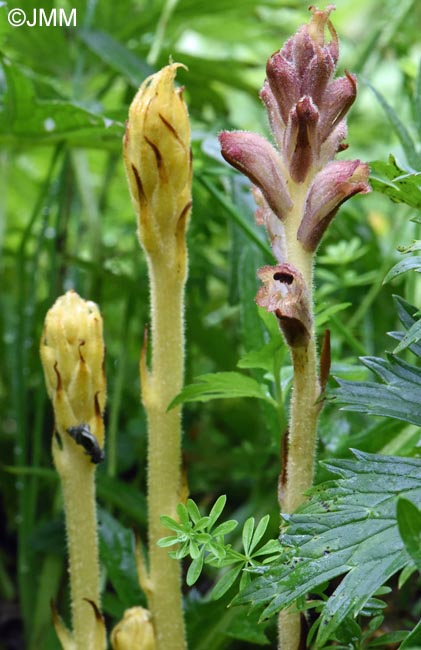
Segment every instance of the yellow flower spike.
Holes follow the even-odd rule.
[[[156,647],[153,628],[149,611],[141,607],[134,607],[125,611],[123,619],[116,625],[111,634],[111,641],[113,650],[133,650],[137,648],[144,650],[155,650]]]
[[[171,260],[177,259],[182,265],[185,254],[185,245],[184,240],[191,208],[191,185],[192,171],[190,141],[190,127],[187,108],[182,95],[182,89],[174,89],[174,81],[177,69],[183,64],[173,63],[146,79],[140,87],[130,107],[126,133],[124,139],[124,156],[131,197],[138,219],[138,233],[140,242],[148,255],[158,254],[167,256]]]
[[[97,415],[102,413],[105,405],[106,386],[103,368],[105,352],[102,329],[102,318],[95,303],[81,299],[75,291],[69,291],[63,296],[59,297],[48,313],[45,322],[40,349],[47,389],[54,406],[57,429],[63,438],[65,446],[68,436],[64,435],[69,427],[88,423],[99,445],[103,447],[103,435],[102,418]]]
[[[154,625],[156,650],[183,650],[187,647],[184,628],[180,564],[169,557],[166,549],[160,548],[156,542],[168,533],[160,519],[162,514],[175,517],[180,495],[181,473],[181,406],[168,410],[169,405],[182,388],[184,368],[184,293],[187,276],[187,257],[186,234],[191,208],[192,165],[190,143],[190,127],[187,109],[181,89],[174,88],[174,79],[180,64],[175,63],[167,66],[144,81],[130,106],[129,118],[123,143],[125,163],[131,197],[137,218],[139,241],[147,256],[150,290],[150,337],[152,350],[150,370],[147,365],[147,338],[145,338],[140,361],[141,395],[148,421],[148,510],[149,572],[147,578],[140,566],[139,578],[148,598],[148,605]]]
[[[100,611],[98,548],[95,491],[95,466],[103,460],[104,429],[102,413],[105,406],[106,388],[104,369],[105,350],[102,333],[102,319],[97,306],[92,302],[83,300],[73,290],[58,298],[47,314],[41,339],[40,352],[48,394],[53,404],[55,423],[55,434],[53,438],[53,459],[61,480],[65,511],[72,609],[72,632],[66,631],[56,612],[53,618],[57,634],[64,650],[104,650],[106,646],[105,628]]]

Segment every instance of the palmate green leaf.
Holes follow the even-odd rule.
[[[253,608],[265,608],[261,618],[268,618],[329,580],[344,574],[343,579],[324,605],[315,648],[321,648],[347,616],[354,616],[361,612],[373,594],[394,574],[408,564],[410,559],[399,532],[396,515],[397,501],[402,496],[417,506],[421,506],[421,460],[370,454],[354,451],[357,460],[333,460],[322,463],[340,478],[326,482],[312,489],[309,501],[290,516],[281,538],[283,549],[280,559],[261,572],[248,588],[235,599],[236,604],[252,604]]]
[[[376,161],[370,163],[371,174],[370,175],[370,183],[373,189],[386,195],[394,202],[403,203],[418,209],[421,208],[421,173],[410,172],[399,167],[394,157],[390,154],[388,162]]]
[[[189,402],[205,402],[216,399],[238,398],[251,397],[264,400],[273,405],[276,409],[276,403],[267,392],[264,386],[252,378],[242,374],[234,372],[221,372],[217,373],[198,376],[195,380],[196,383],[186,386],[168,407],[170,409],[179,404]]]
[[[6,91],[4,99],[4,105],[0,107],[0,143],[4,145],[14,144],[37,145],[53,144],[65,141],[71,146],[82,146],[90,148],[111,148],[121,147],[121,139],[124,133],[124,125],[107,118],[102,115],[91,112],[73,103],[60,100],[40,100],[36,97],[32,82],[16,65],[12,66],[8,60],[3,60],[2,64],[6,79]]]

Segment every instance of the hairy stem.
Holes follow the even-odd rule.
[[[102,650],[106,647],[105,633],[101,633],[102,625],[98,623],[94,609],[90,601],[100,608],[100,591],[97,528],[95,493],[95,467],[79,449],[68,449],[64,458],[64,453],[53,444],[53,452],[56,466],[61,479],[64,503],[69,561],[70,587],[71,592],[73,637],[76,650]]]
[[[305,499],[305,493],[313,484],[317,434],[317,423],[320,406],[316,403],[320,393],[316,339],[313,325],[307,346],[290,348],[293,367],[293,385],[289,424],[286,478],[281,506],[284,513],[292,513]],[[302,275],[308,290],[308,298],[313,321],[313,254],[305,250],[297,239],[297,230],[302,217],[307,189],[306,183],[294,186],[294,213],[285,227],[288,251],[288,260]],[[280,613],[278,622],[279,642],[279,650],[299,650],[301,634],[300,614],[290,607]]]
[[[157,541],[169,533],[160,523],[160,516],[165,514],[176,518],[176,507],[180,498],[181,466],[181,411],[178,406],[167,413],[168,405],[182,388],[184,368],[184,327],[183,323],[185,272],[180,266],[167,265],[164,256],[149,259],[149,272],[151,288],[152,352],[152,371],[147,377],[142,372],[142,397],[148,419],[148,506],[150,585],[149,604],[156,636],[157,650],[183,650],[186,646],[182,607],[180,563],[169,557],[167,549],[157,547]]]

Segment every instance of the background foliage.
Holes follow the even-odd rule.
[[[46,11],[55,6],[77,9],[77,28],[9,26],[6,11],[17,5],[0,3],[1,68],[0,73],[0,267],[2,275],[0,302],[1,519],[4,523],[0,559],[0,648],[58,649],[58,643],[51,629],[49,601],[52,596],[65,616],[68,603],[64,532],[57,478],[51,464],[52,414],[46,396],[37,352],[44,315],[56,298],[70,287],[100,305],[105,321],[108,385],[106,462],[98,473],[105,614],[111,626],[127,607],[144,602],[135,577],[131,525],[145,537],[145,420],[139,404],[138,355],[149,308],[145,261],[139,249],[121,158],[121,140],[129,104],[139,83],[152,71],[166,64],[170,56],[188,66],[190,72],[179,71],[192,119],[194,162],[194,209],[189,235],[190,265],[186,319],[188,350],[186,381],[210,372],[241,372],[246,380],[272,385],[273,354],[282,368],[278,385],[287,401],[291,373],[286,352],[268,339],[276,326],[260,317],[254,302],[257,285],[254,269],[273,260],[261,233],[254,224],[247,183],[221,161],[215,137],[221,128],[242,128],[268,133],[264,112],[258,98],[266,59],[308,16],[306,3],[296,1],[214,0],[123,1],[79,0],[57,4],[43,2]],[[384,351],[397,347],[385,333],[402,329],[398,316],[416,321],[421,292],[417,272],[397,273],[383,286],[385,275],[403,256],[395,249],[419,237],[419,224],[410,221],[420,206],[417,178],[409,190],[400,178],[410,169],[420,172],[420,76],[418,82],[420,5],[414,1],[340,0],[333,18],[342,46],[341,66],[359,74],[359,95],[349,120],[349,157],[373,162],[373,194],[355,199],[341,210],[319,252],[316,278],[320,334],[328,326],[332,333],[332,373],[343,380],[373,381],[373,376],[356,359],[368,355],[366,366],[387,372]],[[276,537],[279,518],[276,489],[279,472],[280,422],[285,424],[285,410],[251,397],[246,388],[227,399],[188,403],[184,408],[184,453],[191,495],[207,511],[218,495],[227,493],[229,515],[240,521],[270,513],[269,534]],[[321,417],[319,457],[339,466],[337,459],[350,457],[349,447],[372,453],[417,456],[420,415],[415,403],[415,416],[385,421],[383,409],[338,410],[338,398],[346,385],[341,381],[338,397],[327,404]],[[188,631],[192,650],[256,647],[274,642],[274,630],[256,628],[257,614],[245,619],[243,607],[225,608],[231,594],[216,602],[207,598],[215,571],[204,574],[186,596]],[[409,629],[420,612],[415,574],[388,606],[392,629]],[[414,337],[399,357],[409,363]],[[21,4],[29,16],[38,3],[27,0]],[[327,477],[326,465],[319,466],[318,482]],[[230,541],[235,548],[241,533],[233,532]],[[389,373],[402,368],[393,357]],[[396,311],[391,294],[399,294]]]

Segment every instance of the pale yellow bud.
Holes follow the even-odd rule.
[[[134,607],[125,611],[123,619],[115,626],[111,634],[111,641],[113,650],[155,650],[156,647],[153,627],[149,611],[141,607]]]
[[[129,118],[124,139],[124,156],[131,197],[138,219],[138,231],[140,243],[148,254],[166,255],[173,262],[176,258],[185,257],[185,235],[191,207],[191,185],[192,171],[190,141],[190,127],[187,108],[183,98],[182,89],[174,88],[174,81],[177,69],[181,64],[175,63],[165,67],[160,71],[146,79],[140,87],[130,107]]]
[[[40,350],[48,394],[53,403],[56,427],[65,439],[64,434],[69,428],[84,424],[89,426],[99,445],[103,447],[104,433],[102,415],[105,406],[106,392],[106,384],[104,372],[104,356],[105,352],[102,329],[102,318],[95,303],[83,300],[75,291],[69,291],[64,295],[59,297],[47,314],[41,339]]]

